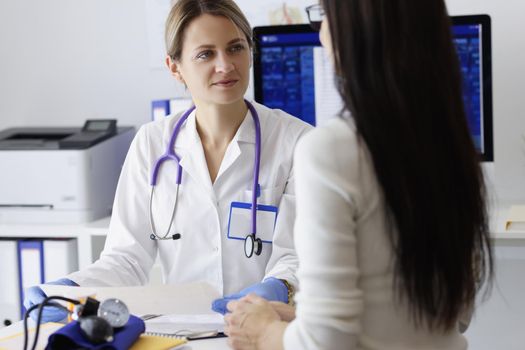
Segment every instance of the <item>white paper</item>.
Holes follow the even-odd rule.
[[[268,0],[256,2],[252,0],[236,0],[236,2],[246,16],[252,27],[264,25],[280,25],[302,23],[307,23],[307,16],[305,11],[305,7],[314,3],[316,1],[308,0]]]
[[[340,113],[343,106],[343,103],[335,85],[335,75],[332,61],[323,47],[314,47],[314,70],[315,92],[315,104],[316,126],[322,126],[327,121]]]
[[[211,313],[211,302],[220,297],[220,293],[207,283],[201,282],[184,284],[128,287],[78,287],[47,285],[40,285],[47,295],[56,295],[74,298],[89,296],[94,296],[97,300],[102,301],[109,298],[117,298],[123,301],[128,307],[131,313],[139,316],[147,314],[192,314],[194,315]]]
[[[180,314],[174,315],[166,315],[154,318],[146,321],[146,332],[168,334],[172,334],[184,336],[190,333],[196,333],[208,331],[220,332],[224,332],[224,316],[218,313],[207,313],[209,314],[187,315]]]

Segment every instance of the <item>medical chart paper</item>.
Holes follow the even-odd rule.
[[[128,307],[132,314],[140,316],[148,314],[170,315],[174,314],[187,315],[196,315],[209,314],[212,301],[220,297],[220,293],[207,283],[203,282],[196,283],[148,286],[126,287],[77,287],[50,285],[40,285],[47,295],[57,295],[72,298],[77,298],[89,296],[94,296],[97,300],[102,301],[109,298],[117,298],[123,301]]]

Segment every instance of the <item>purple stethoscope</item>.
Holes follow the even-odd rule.
[[[180,158],[175,152],[175,142],[183,123],[185,122],[191,113],[195,110],[195,106],[193,106],[185,112],[177,122],[171,136],[170,141],[165,153],[155,162],[151,179],[151,191],[149,203],[149,219],[152,232],[149,239],[156,240],[177,240],[181,238],[181,234],[177,233],[169,235],[175,215],[178,202],[179,187],[181,183],[182,175],[182,168],[180,164]],[[177,162],[178,168],[176,194],[170,222],[168,228],[163,236],[159,236],[156,231],[152,211],[152,206],[154,191],[157,181],[159,171],[162,163],[169,160]],[[258,183],[259,177],[261,146],[261,133],[259,117],[257,112],[251,103],[245,100],[246,105],[250,111],[254,121],[256,133],[255,148],[255,158],[253,176],[253,187],[251,211],[252,233],[247,235],[244,241],[244,251],[247,258],[251,258],[253,254],[260,255],[262,251],[263,244],[261,239],[256,237],[256,217],[258,190],[260,188]]]

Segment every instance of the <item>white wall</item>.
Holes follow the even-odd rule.
[[[181,95],[183,91],[164,69],[149,69],[146,12],[146,0],[0,0],[0,129],[16,126],[63,125],[81,125],[86,118],[106,117],[117,118],[121,124],[140,125],[150,119],[150,100]],[[525,42],[522,38],[525,0],[447,0],[451,14],[489,13],[493,21],[493,57],[496,178],[497,192],[503,200],[525,200],[525,98],[521,84],[525,79]]]
[[[29,125],[36,126],[81,125],[86,118],[117,118],[120,124],[139,125],[150,120],[150,100],[171,97],[181,93],[180,86],[173,81],[166,70],[149,70],[145,0],[1,0],[0,5],[0,128]]]
[[[523,350],[525,346],[525,334],[523,330],[525,323],[525,280],[525,246],[496,246],[496,270],[493,289],[488,300],[483,300],[482,294],[470,326],[466,333],[469,344],[469,349],[478,350]]]

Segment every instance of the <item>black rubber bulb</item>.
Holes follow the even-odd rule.
[[[96,344],[100,344],[105,342],[109,342],[113,340],[113,329],[109,323],[104,319],[100,317],[96,316],[88,316],[86,317],[81,317],[79,323],[80,321],[80,328],[82,333],[91,343]]]

